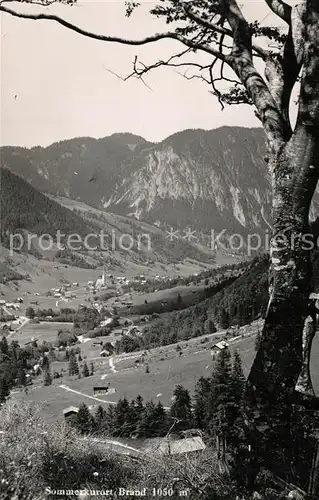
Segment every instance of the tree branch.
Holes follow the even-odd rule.
[[[195,22],[212,31],[220,34],[228,36],[233,40],[233,32],[232,30],[211,22],[202,18],[193,12],[192,8],[188,4],[184,4],[183,7],[188,17]],[[269,52],[255,44],[253,44],[252,47],[255,52],[264,59],[269,55]]]
[[[205,66],[198,63],[192,62],[174,62],[174,60],[183,56],[190,52],[190,49],[187,49],[179,53],[173,55],[165,60],[160,60],[155,63],[148,65],[146,65],[140,61],[139,62],[136,55],[133,65],[133,72],[124,78],[122,79],[125,81],[135,76],[135,77],[140,78],[147,73],[152,70],[162,66],[173,67],[177,68],[178,67],[188,66],[189,67],[195,67],[201,71],[209,68],[209,64]],[[143,68],[138,68],[138,62],[142,67]]]
[[[290,25],[291,11],[291,6],[287,4],[281,0],[265,0],[265,1],[269,7],[274,13],[288,24]]]
[[[250,27],[247,21],[243,15],[241,10],[238,5],[236,0],[219,0],[220,7],[224,12],[232,31],[233,35],[233,42],[232,57],[244,56],[252,60],[252,32]]]
[[[7,13],[15,17],[32,20],[46,20],[53,21],[79,34],[92,39],[103,41],[116,43],[133,46],[139,46],[155,42],[164,39],[174,39],[193,49],[200,50],[226,61],[228,56],[219,52],[208,45],[190,40],[175,32],[160,33],[138,40],[127,39],[123,38],[97,34],[83,29],[55,15],[42,13],[38,14],[19,13],[0,4],[0,11]]]
[[[305,11],[305,3],[296,6],[290,10],[291,19],[289,21],[290,26],[288,35],[280,54],[270,54],[266,62],[265,74],[272,94],[279,110],[280,109],[290,131],[292,133],[289,116],[289,108],[292,91],[297,79],[302,66],[304,39],[304,23],[302,19]]]

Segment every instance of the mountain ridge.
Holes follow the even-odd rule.
[[[266,152],[264,129],[225,126],[212,130],[190,129],[175,133],[157,143],[152,143],[141,137],[131,133],[116,133],[104,138],[76,138],[54,143],[49,147],[17,148],[7,146],[1,149],[2,164],[29,182],[40,191],[84,202],[93,207],[144,221],[166,229],[171,227],[184,232],[189,226],[194,233],[208,235],[210,230],[221,231],[225,229],[230,233],[237,233],[244,236],[251,233],[263,234],[271,225],[271,194],[270,175],[264,159]],[[318,214],[318,203],[314,201],[314,213]]]

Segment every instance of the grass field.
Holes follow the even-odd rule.
[[[146,400],[161,401],[166,408],[171,405],[174,388],[177,384],[181,384],[193,393],[196,382],[200,376],[210,376],[214,361],[210,351],[211,345],[223,338],[225,331],[221,331],[214,334],[189,340],[178,344],[182,350],[181,357],[176,349],[176,344],[152,349],[146,352],[139,352],[115,356],[111,358],[99,358],[100,347],[93,346],[93,340],[80,344],[82,357],[86,357],[87,361],[94,360],[95,372],[93,376],[79,379],[65,375],[61,378],[54,380],[53,385],[48,387],[42,387],[41,377],[27,395],[23,391],[14,393],[11,397],[43,404],[42,415],[51,422],[63,419],[62,410],[68,406],[79,406],[83,401],[90,406],[95,406],[104,403],[93,399],[93,387],[100,385],[104,386],[108,385],[116,390],[115,394],[96,397],[104,401],[116,401],[123,397],[133,399],[139,394]],[[247,377],[255,355],[255,334],[263,324],[259,321],[240,329],[240,335],[230,341],[230,351],[238,350],[241,356],[244,372]],[[311,363],[311,371],[315,390],[319,395],[319,334],[313,344]],[[67,362],[53,362],[51,368],[59,372],[63,367],[67,373]],[[80,394],[63,389],[59,385],[64,385]],[[144,368],[149,365],[149,374]],[[51,335],[56,334],[52,328]],[[103,341],[110,338],[104,336]]]
[[[12,399],[27,401],[41,405],[42,409],[41,412],[45,419],[50,423],[60,421],[64,418],[62,413],[64,409],[70,406],[78,406],[82,403],[86,403],[94,412],[94,407],[104,403],[94,400],[65,390],[61,388],[56,384],[48,387],[44,387],[40,386],[29,389],[28,393],[20,392],[12,394]],[[108,404],[104,406],[107,408]]]
[[[46,322],[35,324],[29,323],[18,331],[10,335],[10,340],[17,340],[22,346],[33,339],[32,338],[36,339],[41,344],[44,340],[48,342],[55,342],[57,339],[57,334],[59,330],[64,329],[73,329],[73,323],[63,323],[51,322],[53,323]]]

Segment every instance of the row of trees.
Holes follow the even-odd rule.
[[[100,405],[93,416],[86,405],[82,404],[77,415],[70,419],[71,425],[75,427],[82,433],[88,433],[95,432],[99,434],[117,437],[129,437],[133,435],[143,438],[157,436],[161,436],[168,432],[170,423],[170,418],[160,401],[156,404],[148,401],[145,405],[142,397],[138,396],[136,399],[129,402],[126,398],[120,399],[116,405],[110,406],[106,410]]]

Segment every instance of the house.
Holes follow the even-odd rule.
[[[68,418],[73,416],[77,414],[79,410],[79,408],[74,406],[72,406],[65,408],[63,411],[64,418]]]
[[[106,326],[108,325],[110,325],[114,322],[114,318],[108,318],[104,320],[100,323],[101,328],[102,327]]]
[[[168,436],[164,438],[157,438],[146,440],[146,445],[145,452],[160,455],[177,455],[202,452],[207,447],[200,436],[194,436],[180,439]]]
[[[93,387],[93,392],[94,396],[96,394],[103,394],[108,393],[109,389],[109,387],[107,386],[95,386],[97,387]]]
[[[215,344],[211,347],[211,354],[214,354],[223,350],[229,347],[229,343],[225,341],[221,341]]]

